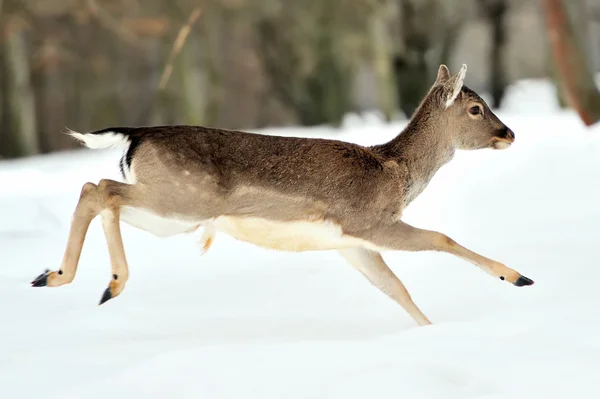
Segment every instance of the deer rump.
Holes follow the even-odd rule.
[[[296,252],[364,247],[379,251],[375,245],[352,235],[353,230],[365,228],[372,221],[395,214],[397,210],[372,206],[382,198],[392,199],[399,188],[380,183],[388,180],[394,171],[367,148],[335,140],[273,136],[194,126],[176,125],[151,127],[113,127],[85,134],[70,132],[72,136],[94,149],[117,147],[124,149],[119,165],[125,182],[134,186],[143,206],[122,206],[120,213],[121,221],[160,237],[191,233],[202,227],[205,231],[202,241],[212,241],[216,232],[220,231],[236,239],[269,249]]]

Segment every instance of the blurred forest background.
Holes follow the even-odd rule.
[[[338,124],[346,113],[377,110],[389,120],[410,116],[434,79],[439,63],[446,63],[454,74],[463,62],[469,64],[468,83],[471,88],[489,95],[491,107],[501,106],[506,86],[519,79],[546,77],[557,82],[561,104],[573,107],[588,126],[600,118],[600,101],[593,77],[600,67],[600,0],[0,0],[0,158],[10,158],[73,148],[79,145],[62,132],[68,127],[82,132],[111,126],[162,124],[197,124],[236,129],[252,129],[270,126]]]

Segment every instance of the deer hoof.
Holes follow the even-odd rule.
[[[529,286],[534,284],[534,281],[526,277],[521,275],[516,281],[514,284],[514,285],[519,287],[524,286]]]
[[[112,293],[111,294],[111,289],[109,286],[104,292],[99,303],[99,305],[101,305],[114,297]]]
[[[46,269],[45,272],[36,277],[31,283],[32,287],[43,287],[48,285],[48,277],[50,273],[50,269]]]

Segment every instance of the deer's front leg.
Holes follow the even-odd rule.
[[[362,248],[351,248],[338,251],[345,259],[366,277],[368,281],[392,299],[402,306],[417,323],[421,326],[432,324],[424,314],[423,314],[413,301],[410,295],[403,284],[389,268],[379,253],[377,252]]]
[[[520,287],[532,285],[533,281],[501,263],[485,257],[474,252],[464,247],[449,237],[439,232],[421,229],[412,226],[400,221],[391,224],[379,226],[366,232],[360,233],[364,238],[382,248],[393,250],[416,251],[439,251],[449,253],[459,257],[479,267],[493,276],[501,279]]]

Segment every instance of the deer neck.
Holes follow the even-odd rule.
[[[405,195],[404,202],[406,206],[423,191],[438,170],[452,159],[455,151],[448,135],[444,134],[447,127],[438,120],[434,122],[428,117],[428,113],[421,112],[421,116],[417,113],[407,126],[397,137],[382,145],[374,147],[375,151],[387,158],[395,160],[400,166],[404,172],[401,177]]]

